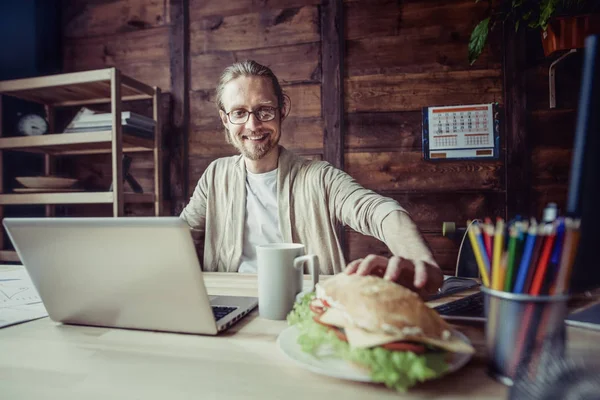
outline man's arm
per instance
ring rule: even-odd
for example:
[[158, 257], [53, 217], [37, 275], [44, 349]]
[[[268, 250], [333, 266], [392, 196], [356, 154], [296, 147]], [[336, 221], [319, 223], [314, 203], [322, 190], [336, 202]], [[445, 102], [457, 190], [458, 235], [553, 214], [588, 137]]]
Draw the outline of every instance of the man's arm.
[[204, 240], [207, 204], [208, 192], [208, 175], [212, 169], [210, 165], [200, 179], [189, 202], [180, 214], [180, 218], [184, 219], [190, 227], [194, 242], [198, 250], [202, 250]]
[[407, 213], [400, 211], [393, 211], [382, 222], [382, 229], [385, 243], [395, 256], [388, 258], [372, 254], [360, 259], [355, 260], [348, 264], [345, 273], [355, 273], [361, 275], [375, 274], [401, 284], [412, 289], [424, 297], [437, 291], [443, 282], [443, 275], [430, 250], [415, 224]]
[[[388, 266], [385, 277], [397, 282], [402, 277], [403, 273], [402, 269], [407, 268], [411, 271], [410, 265], [403, 264], [402, 259], [409, 260], [413, 265], [413, 278], [412, 283], [416, 289], [420, 289], [428, 293], [434, 293], [443, 283], [443, 275], [428, 246], [415, 223], [407, 213], [397, 211], [389, 214], [382, 222], [382, 228], [386, 244], [393, 254], [401, 259], [392, 261], [391, 265]], [[406, 277], [408, 281], [410, 281], [410, 272]], [[406, 282], [409, 286], [410, 282]]]
[[335, 211], [336, 218], [358, 232], [375, 237], [385, 243], [394, 255], [389, 259], [381, 256], [369, 255], [362, 259], [355, 260], [348, 265], [346, 272], [351, 273], [368, 274], [375, 273], [402, 284], [422, 294], [435, 292], [443, 282], [443, 276], [419, 230], [408, 214], [395, 200], [380, 195], [362, 186], [346, 173], [330, 166], [323, 168], [323, 180], [328, 194], [329, 208]]

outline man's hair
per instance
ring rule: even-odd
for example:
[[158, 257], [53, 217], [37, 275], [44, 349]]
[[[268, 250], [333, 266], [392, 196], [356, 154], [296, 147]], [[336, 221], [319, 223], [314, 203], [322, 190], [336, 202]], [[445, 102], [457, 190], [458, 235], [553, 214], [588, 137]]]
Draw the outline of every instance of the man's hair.
[[219, 110], [224, 110], [222, 99], [224, 88], [229, 82], [239, 77], [244, 76], [248, 77], [252, 76], [263, 77], [270, 79], [278, 102], [278, 107], [282, 107], [284, 104], [284, 94], [277, 78], [271, 69], [258, 63], [253, 60], [244, 60], [231, 65], [224, 70], [220, 77], [216, 91], [216, 105]]

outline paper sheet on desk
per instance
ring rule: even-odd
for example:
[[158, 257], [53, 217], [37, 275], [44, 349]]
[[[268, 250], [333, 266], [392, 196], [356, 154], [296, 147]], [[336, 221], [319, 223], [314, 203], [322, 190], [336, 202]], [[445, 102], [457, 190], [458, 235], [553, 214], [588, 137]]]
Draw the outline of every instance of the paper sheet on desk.
[[0, 328], [1, 328], [49, 316], [42, 302], [39, 303], [8, 307], [0, 309]]
[[0, 272], [0, 328], [44, 317], [48, 315], [46, 310], [42, 303], [38, 293], [25, 269], [21, 267], [12, 270]]
[[21, 267], [21, 268], [9, 271], [4, 271], [0, 272], [0, 308], [17, 306], [18, 305], [37, 303], [41, 302], [39, 295], [25, 269]]

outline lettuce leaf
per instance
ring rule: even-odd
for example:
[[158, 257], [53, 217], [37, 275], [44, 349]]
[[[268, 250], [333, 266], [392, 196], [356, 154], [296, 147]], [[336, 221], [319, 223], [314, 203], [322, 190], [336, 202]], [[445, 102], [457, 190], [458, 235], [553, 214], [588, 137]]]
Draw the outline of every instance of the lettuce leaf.
[[368, 369], [374, 382], [384, 383], [388, 387], [403, 392], [417, 383], [440, 376], [447, 371], [448, 366], [444, 359], [447, 353], [442, 352], [434, 352], [421, 355], [409, 352], [390, 351], [380, 347], [368, 348], [351, 348], [348, 343], [339, 339], [333, 331], [314, 321], [309, 306], [310, 302], [314, 297], [314, 293], [307, 293], [288, 315], [287, 320], [290, 325], [296, 325], [299, 331], [298, 343], [304, 351], [317, 357], [320, 355], [319, 350], [324, 348], [331, 352], [329, 355], [336, 356], [359, 365]]

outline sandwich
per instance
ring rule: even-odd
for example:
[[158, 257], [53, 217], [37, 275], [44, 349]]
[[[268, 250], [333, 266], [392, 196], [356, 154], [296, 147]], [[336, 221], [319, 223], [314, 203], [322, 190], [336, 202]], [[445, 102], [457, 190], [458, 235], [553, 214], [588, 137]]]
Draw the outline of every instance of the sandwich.
[[449, 325], [414, 292], [400, 285], [375, 276], [350, 275], [342, 273], [318, 284], [314, 293], [309, 293], [296, 303], [287, 318], [289, 324], [297, 326], [299, 332], [298, 343], [304, 351], [319, 357], [338, 357], [368, 371], [372, 380], [400, 391], [405, 391], [417, 383], [438, 377], [447, 372], [454, 353], [474, 353], [473, 347], [454, 335]]

